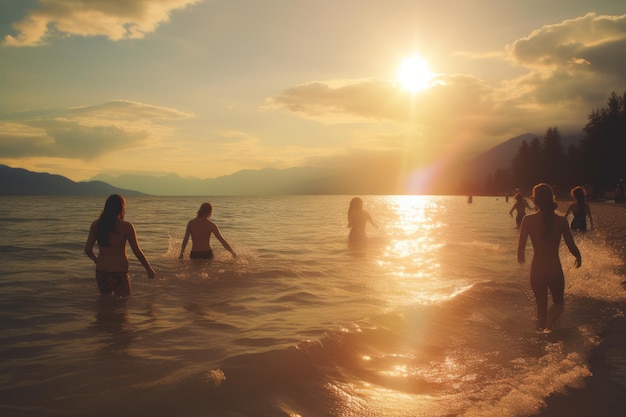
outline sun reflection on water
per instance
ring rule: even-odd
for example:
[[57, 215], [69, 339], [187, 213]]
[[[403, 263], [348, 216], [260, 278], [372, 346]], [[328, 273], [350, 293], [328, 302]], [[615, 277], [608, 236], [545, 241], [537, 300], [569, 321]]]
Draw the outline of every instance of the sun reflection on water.
[[437, 197], [427, 196], [390, 196], [385, 199], [388, 218], [385, 224], [388, 240], [377, 263], [388, 277], [385, 281], [386, 290], [395, 305], [416, 303], [423, 304], [431, 304], [443, 301], [459, 294], [458, 284], [446, 277], [442, 277], [442, 258], [441, 251], [446, 245], [445, 225], [446, 203]]

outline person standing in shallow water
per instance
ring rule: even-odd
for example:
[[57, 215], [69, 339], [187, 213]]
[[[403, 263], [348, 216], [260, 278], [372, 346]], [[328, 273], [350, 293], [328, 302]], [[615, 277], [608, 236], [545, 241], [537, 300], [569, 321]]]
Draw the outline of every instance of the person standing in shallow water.
[[190, 258], [197, 259], [213, 259], [214, 257], [210, 244], [210, 238], [213, 233], [220, 242], [224, 248], [230, 252], [234, 258], [238, 256], [236, 254], [228, 243], [223, 237], [217, 225], [209, 219], [212, 213], [212, 205], [209, 203], [203, 203], [197, 213], [197, 217], [188, 222], [179, 257], [181, 260], [184, 256], [184, 252], [190, 236], [192, 240], [192, 246]]
[[576, 231], [587, 232], [587, 224], [586, 219], [589, 218], [591, 228], [593, 228], [593, 221], [590, 206], [585, 200], [586, 193], [584, 188], [580, 186], [577, 186], [570, 191], [571, 196], [575, 201], [571, 203], [565, 215], [565, 219], [571, 213], [573, 216], [570, 226], [572, 230]]
[[[559, 248], [562, 236], [571, 254], [576, 258], [575, 264], [576, 268], [580, 267], [582, 262], [580, 252], [575, 243], [569, 226], [565, 217], [555, 214], [556, 205], [552, 188], [547, 184], [537, 184], [533, 189], [533, 198], [537, 211], [524, 217], [521, 223], [517, 254], [519, 264], [525, 263], [525, 250], [528, 237], [530, 236], [533, 252], [530, 276], [530, 284], [535, 298], [537, 310], [537, 323], [540, 330], [551, 330], [564, 309], [564, 276], [559, 256]], [[553, 303], [548, 309], [548, 290], [552, 297]]]
[[348, 213], [348, 225], [347, 227], [351, 229], [348, 238], [349, 246], [354, 247], [364, 246], [367, 241], [367, 236], [365, 232], [367, 222], [368, 222], [378, 229], [378, 225], [373, 221], [369, 213], [363, 209], [363, 203], [361, 198], [355, 196], [350, 203]]
[[[142, 251], [139, 245], [134, 227], [131, 223], [124, 220], [125, 210], [125, 199], [120, 195], [115, 194], [108, 197], [105, 203], [104, 209], [98, 220], [94, 221], [91, 225], [87, 241], [84, 250], [85, 254], [96, 263], [96, 281], [101, 294], [106, 295], [114, 294], [119, 297], [128, 297], [131, 293], [130, 277], [128, 272], [129, 268], [129, 262], [126, 252], [126, 242], [129, 243], [134, 254], [147, 271], [149, 278], [154, 278], [155, 273]], [[97, 241], [98, 245], [98, 255], [96, 256], [93, 249]]]
[[522, 220], [526, 214], [526, 208], [531, 209], [528, 203], [524, 197], [521, 193], [517, 192], [513, 197], [515, 200], [515, 202], [511, 209], [509, 213], [511, 217], [513, 215], [513, 211], [518, 211], [515, 219], [516, 221], [517, 228], [519, 228]]

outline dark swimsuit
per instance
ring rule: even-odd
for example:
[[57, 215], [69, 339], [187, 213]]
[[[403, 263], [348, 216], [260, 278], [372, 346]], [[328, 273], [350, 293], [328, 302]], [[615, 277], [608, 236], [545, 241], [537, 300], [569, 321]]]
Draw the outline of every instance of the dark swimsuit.
[[210, 249], [206, 251], [191, 251], [190, 256], [190, 258], [195, 259], [213, 259], [214, 257], [213, 253], [211, 249]]

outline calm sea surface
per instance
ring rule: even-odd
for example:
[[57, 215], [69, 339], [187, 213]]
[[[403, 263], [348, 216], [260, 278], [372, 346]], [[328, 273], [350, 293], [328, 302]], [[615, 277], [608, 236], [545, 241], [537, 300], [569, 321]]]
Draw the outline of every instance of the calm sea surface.
[[136, 226], [140, 244], [158, 275], [151, 281], [130, 250], [133, 296], [127, 300], [98, 297], [93, 264], [82, 252], [88, 229], [103, 207], [105, 197], [0, 197], [0, 412], [1, 416], [343, 416], [528, 416], [540, 411], [548, 394], [583, 385], [590, 373], [588, 361], [610, 320], [624, 314], [623, 261], [595, 234], [575, 238], [583, 254], [583, 268], [573, 269], [573, 259], [563, 245], [561, 256], [566, 276], [566, 309], [554, 334], [538, 334], [533, 327], [534, 304], [528, 283], [529, 266], [516, 263], [517, 230], [505, 199], [477, 197], [469, 205], [464, 197], [364, 196], [364, 206], [381, 228], [368, 227], [370, 245], [358, 252], [347, 249], [347, 209], [351, 196], [288, 196], [284, 197], [213, 197], [214, 220], [240, 257], [235, 260], [212, 238], [215, 261], [181, 260], [177, 257], [186, 224], [206, 199], [194, 197], [129, 197], [126, 218]]

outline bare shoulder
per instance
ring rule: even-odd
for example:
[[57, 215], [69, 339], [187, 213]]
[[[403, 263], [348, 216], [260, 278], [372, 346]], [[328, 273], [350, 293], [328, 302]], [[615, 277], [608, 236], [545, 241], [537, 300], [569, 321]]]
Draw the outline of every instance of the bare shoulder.
[[134, 227], [133, 224], [127, 221], [120, 221], [120, 227], [122, 231], [134, 231]]

